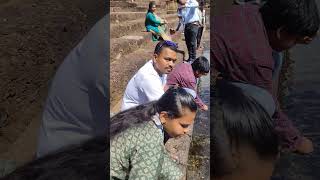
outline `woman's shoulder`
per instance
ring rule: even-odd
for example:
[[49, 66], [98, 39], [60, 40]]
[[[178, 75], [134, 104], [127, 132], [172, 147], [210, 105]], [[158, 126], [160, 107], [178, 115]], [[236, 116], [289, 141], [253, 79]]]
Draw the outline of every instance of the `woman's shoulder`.
[[151, 12], [147, 12], [146, 16], [153, 16], [155, 15]]
[[160, 129], [157, 128], [153, 121], [150, 120], [136, 125], [131, 127], [126, 130], [122, 132], [120, 136], [127, 138], [125, 139], [130, 139], [130, 141], [134, 142], [140, 141], [141, 143], [144, 142], [156, 142], [161, 140], [161, 136], [163, 136], [163, 135]]

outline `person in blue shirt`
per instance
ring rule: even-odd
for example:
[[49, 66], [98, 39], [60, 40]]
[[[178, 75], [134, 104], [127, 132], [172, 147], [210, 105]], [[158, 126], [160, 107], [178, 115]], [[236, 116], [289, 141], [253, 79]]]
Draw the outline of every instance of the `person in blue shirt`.
[[[185, 39], [188, 51], [189, 57], [187, 61], [191, 63], [196, 59], [197, 41], [197, 37], [200, 25], [200, 18], [197, 12], [197, 10], [199, 7], [199, 3], [195, 0], [177, 0], [178, 3], [181, 8], [180, 9], [179, 15], [181, 16], [185, 29], [184, 30]], [[171, 31], [175, 32], [175, 29]]]
[[155, 14], [156, 8], [156, 4], [153, 0], [149, 3], [149, 7], [146, 16], [145, 24], [147, 32], [152, 32], [152, 39], [153, 41], [157, 41], [160, 40], [160, 36], [163, 40], [167, 40], [171, 41], [171, 37], [168, 35], [166, 33], [167, 28], [166, 27], [167, 21], [162, 19], [158, 16]]

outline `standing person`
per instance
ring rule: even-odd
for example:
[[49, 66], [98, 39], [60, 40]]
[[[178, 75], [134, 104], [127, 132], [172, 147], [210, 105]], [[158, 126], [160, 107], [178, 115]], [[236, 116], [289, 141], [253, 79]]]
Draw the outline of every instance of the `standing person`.
[[177, 52], [178, 48], [177, 44], [171, 41], [160, 41], [156, 46], [154, 52], [153, 59], [148, 61], [144, 66], [140, 68], [136, 74], [131, 78], [126, 88], [122, 101], [121, 111], [131, 108], [135, 106], [147, 103], [151, 101], [158, 100], [164, 93], [164, 87], [166, 83], [167, 74], [171, 72], [173, 69], [177, 60]]
[[175, 162], [171, 158], [165, 148], [163, 143], [164, 139], [164, 131], [174, 138], [185, 134], [190, 130], [190, 126], [193, 122], [196, 115], [197, 107], [191, 94], [187, 93], [184, 89], [178, 87], [168, 89], [162, 97], [157, 101], [136, 107], [119, 113], [111, 119], [110, 130], [110, 136], [111, 146], [110, 155], [111, 159], [110, 164], [110, 179], [119, 180], [131, 179], [133, 180], [138, 179], [155, 180], [160, 179], [169, 180], [180, 180], [182, 176], [182, 172]]
[[177, 28], [174, 30], [170, 29], [172, 33], [174, 33], [180, 31], [181, 28], [183, 33], [184, 33], [184, 25], [182, 17], [183, 6], [182, 6], [180, 2], [179, 4], [179, 0], [177, 0], [178, 6], [177, 11], [177, 15], [179, 20]]
[[108, 113], [109, 95], [108, 90], [107, 79], [109, 72], [107, 55], [109, 47], [107, 45], [106, 38], [109, 33], [107, 26], [107, 16], [104, 16], [90, 31], [78, 45], [74, 48], [59, 67], [51, 83], [49, 92], [43, 112], [38, 138], [37, 157], [41, 157], [69, 145], [80, 143], [97, 136], [105, 136], [107, 132], [108, 120], [107, 122]]
[[153, 33], [152, 38], [153, 41], [157, 41], [159, 40], [159, 36], [164, 40], [171, 40], [171, 37], [166, 34], [167, 28], [166, 26], [167, 22], [167, 21], [162, 19], [158, 16], [157, 16], [155, 12], [156, 10], [156, 5], [155, 1], [151, 1], [149, 4], [149, 7], [146, 15], [145, 24], [146, 30]]
[[181, 10], [182, 14], [181, 13], [182, 20], [184, 24], [185, 29], [184, 30], [185, 39], [188, 51], [189, 57], [187, 61], [191, 63], [196, 59], [197, 40], [197, 36], [200, 25], [200, 18], [197, 12], [197, 8], [199, 7], [199, 3], [195, 0], [178, 0], [178, 2], [183, 9]]
[[[263, 88], [269, 91], [277, 101], [277, 98], [273, 89], [274, 60], [272, 56], [273, 51], [280, 52], [289, 49], [297, 44], [309, 44], [316, 35], [319, 28], [320, 21], [317, 6], [314, 0], [269, 0], [260, 8], [257, 6], [249, 4], [241, 5], [233, 5], [229, 11], [224, 15], [214, 17], [212, 27], [215, 27], [212, 32], [211, 37], [211, 54], [213, 67], [217, 70], [224, 79], [234, 81], [252, 84]], [[281, 110], [277, 102], [277, 110], [274, 116], [276, 125], [275, 129], [281, 139], [282, 149], [300, 153], [309, 153], [313, 151], [313, 143], [307, 138], [302, 136], [285, 114]]]
[[204, 5], [205, 7], [205, 2], [206, 1], [202, 0], [200, 1], [200, 5], [198, 9], [197, 10], [198, 14], [200, 18], [200, 25], [197, 35], [197, 50], [204, 48], [201, 46], [201, 42], [202, 34], [204, 33], [206, 20], [205, 16], [205, 12]]
[[[169, 86], [173, 86], [178, 85], [179, 87], [183, 87], [191, 89], [195, 91], [196, 93], [197, 89], [197, 78], [199, 78], [208, 74], [210, 69], [210, 65], [208, 59], [203, 56], [199, 56], [192, 64], [187, 63], [183, 63], [177, 64], [173, 71], [172, 72], [168, 74], [167, 81], [167, 85]], [[195, 100], [198, 106], [201, 110], [208, 110], [208, 106], [202, 101], [199, 95], [196, 95], [196, 96]]]

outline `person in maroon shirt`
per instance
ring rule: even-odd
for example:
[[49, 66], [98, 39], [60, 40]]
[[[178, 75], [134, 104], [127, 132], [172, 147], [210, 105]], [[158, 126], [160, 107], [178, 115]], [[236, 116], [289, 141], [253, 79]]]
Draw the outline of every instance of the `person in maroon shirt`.
[[[252, 84], [264, 88], [270, 92], [276, 101], [276, 92], [273, 91], [273, 82], [274, 60], [272, 56], [273, 51], [281, 52], [289, 49], [297, 44], [309, 44], [315, 37], [319, 28], [319, 16], [317, 7], [314, 0], [268, 0], [261, 8], [252, 4], [238, 5], [231, 6], [224, 14], [215, 16], [211, 20], [211, 43], [210, 47], [211, 51], [211, 64], [215, 71], [219, 72], [222, 78], [226, 80]], [[282, 149], [300, 153], [309, 153], [313, 151], [313, 143], [307, 138], [302, 136], [285, 114], [280, 109], [278, 101], [277, 101], [277, 110], [273, 116], [275, 120], [275, 129], [281, 141]]]
[[[199, 56], [192, 64], [187, 63], [183, 63], [177, 64], [173, 70], [167, 77], [167, 86], [173, 86], [177, 85], [184, 88], [188, 88], [193, 90], [196, 92], [197, 81], [196, 79], [206, 75], [208, 74], [210, 69], [210, 65], [208, 59], [203, 56]], [[204, 104], [199, 95], [197, 95], [195, 99], [196, 102], [198, 106], [201, 110], [208, 110], [208, 106]]]

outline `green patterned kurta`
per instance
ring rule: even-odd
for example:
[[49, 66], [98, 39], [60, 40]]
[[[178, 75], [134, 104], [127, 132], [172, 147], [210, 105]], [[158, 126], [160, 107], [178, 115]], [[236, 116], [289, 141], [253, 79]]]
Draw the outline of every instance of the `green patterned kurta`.
[[173, 162], [165, 148], [163, 142], [163, 134], [161, 130], [157, 128], [157, 127], [153, 121], [150, 121], [133, 128], [128, 129], [121, 133], [115, 136], [111, 142], [111, 152], [110, 173], [111, 179], [115, 179], [146, 180], [156, 180], [160, 179], [177, 180], [181, 179], [182, 173], [177, 164]]

